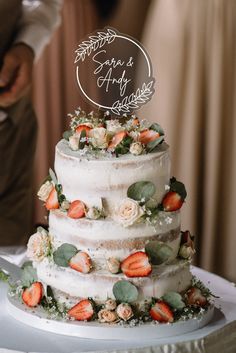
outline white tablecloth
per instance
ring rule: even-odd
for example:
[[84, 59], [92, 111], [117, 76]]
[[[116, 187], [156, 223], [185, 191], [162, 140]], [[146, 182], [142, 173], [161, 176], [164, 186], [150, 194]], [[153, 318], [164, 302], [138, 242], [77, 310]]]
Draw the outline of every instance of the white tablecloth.
[[[7, 288], [6, 284], [0, 283], [0, 353], [8, 353], [12, 351], [29, 352], [59, 353], [92, 352], [100, 352], [113, 353], [118, 351], [124, 353], [211, 353], [236, 353], [236, 290], [235, 285], [215, 275], [193, 266], [193, 273], [209, 286], [212, 291], [220, 297], [216, 302], [216, 307], [221, 309], [216, 310], [214, 317], [211, 323], [205, 327], [194, 332], [181, 336], [143, 342], [128, 341], [112, 341], [84, 339], [62, 336], [38, 330], [24, 325], [10, 317], [6, 309], [6, 298]], [[23, 249], [19, 248], [4, 249], [0, 247], [0, 255], [3, 250], [6, 253], [11, 255], [7, 258], [16, 263], [22, 262], [24, 255]]]

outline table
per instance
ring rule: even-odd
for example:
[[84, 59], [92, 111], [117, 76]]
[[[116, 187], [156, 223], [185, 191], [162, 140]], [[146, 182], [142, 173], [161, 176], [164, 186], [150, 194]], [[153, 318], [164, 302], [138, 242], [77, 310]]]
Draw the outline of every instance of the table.
[[[166, 339], [146, 341], [145, 342], [125, 341], [110, 341], [82, 339], [53, 334], [38, 330], [24, 325], [10, 317], [6, 309], [6, 301], [7, 285], [0, 282], [0, 353], [8, 352], [8, 350], [15, 350], [23, 352], [63, 353], [88, 352], [100, 352], [113, 353], [118, 351], [124, 353], [190, 353], [236, 353], [236, 289], [235, 284], [229, 282], [213, 274], [193, 266], [192, 272], [204, 282], [217, 295], [221, 297], [216, 300], [216, 310], [212, 322], [206, 327], [183, 336], [177, 336]], [[21, 261], [24, 255], [24, 249], [18, 249], [18, 255], [10, 258], [15, 262]]]

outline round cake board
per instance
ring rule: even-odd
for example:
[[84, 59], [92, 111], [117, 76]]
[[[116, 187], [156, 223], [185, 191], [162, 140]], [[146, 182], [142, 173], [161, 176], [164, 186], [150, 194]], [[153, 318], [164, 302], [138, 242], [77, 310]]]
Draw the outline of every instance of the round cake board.
[[173, 336], [181, 335], [201, 328], [209, 323], [213, 317], [214, 307], [210, 306], [207, 311], [197, 318], [189, 319], [185, 321], [181, 321], [171, 324], [154, 324], [148, 323], [133, 327], [114, 324], [104, 324], [96, 322], [61, 321], [48, 318], [46, 312], [40, 307], [34, 308], [32, 309], [27, 307], [16, 298], [8, 296], [7, 303], [8, 312], [15, 319], [25, 324], [38, 329], [62, 335], [71, 336], [82, 338], [113, 340], [142, 340], [163, 338]]

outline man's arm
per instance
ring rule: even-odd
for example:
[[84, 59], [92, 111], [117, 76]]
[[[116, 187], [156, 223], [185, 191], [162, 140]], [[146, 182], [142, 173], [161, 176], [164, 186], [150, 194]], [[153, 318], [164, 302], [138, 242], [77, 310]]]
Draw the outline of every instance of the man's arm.
[[34, 1], [23, 2], [23, 14], [20, 20], [18, 33], [12, 46], [5, 55], [0, 73], [0, 89], [2, 89], [2, 93], [0, 93], [0, 107], [7, 107], [13, 104], [26, 94], [30, 86], [32, 79], [32, 72], [34, 57], [38, 58], [44, 47], [49, 41], [52, 33], [60, 23], [60, 11], [62, 6], [63, 0], [38, 0]]

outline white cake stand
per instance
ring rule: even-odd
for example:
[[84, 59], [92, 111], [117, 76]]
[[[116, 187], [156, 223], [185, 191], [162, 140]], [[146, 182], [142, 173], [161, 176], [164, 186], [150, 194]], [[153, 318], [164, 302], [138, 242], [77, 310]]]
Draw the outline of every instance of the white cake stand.
[[173, 336], [181, 335], [201, 328], [210, 322], [214, 313], [214, 306], [210, 306], [207, 311], [197, 318], [189, 319], [186, 321], [181, 321], [171, 324], [152, 324], [148, 323], [132, 327], [107, 324], [103, 324], [96, 322], [61, 321], [50, 319], [47, 316], [46, 312], [40, 307], [33, 309], [28, 308], [17, 299], [12, 297], [8, 296], [7, 307], [8, 305], [8, 311], [12, 317], [25, 324], [38, 329], [62, 335], [84, 338], [111, 340], [143, 340], [163, 338]]

